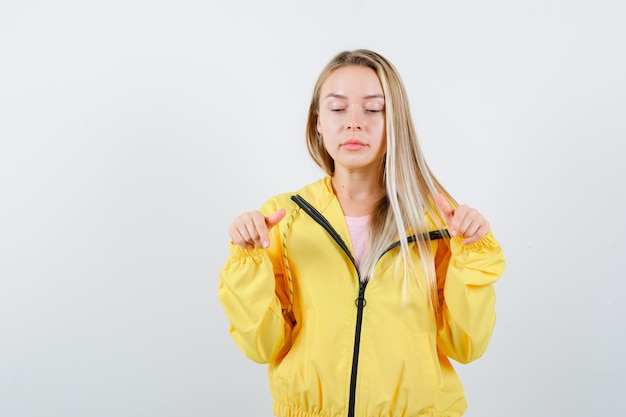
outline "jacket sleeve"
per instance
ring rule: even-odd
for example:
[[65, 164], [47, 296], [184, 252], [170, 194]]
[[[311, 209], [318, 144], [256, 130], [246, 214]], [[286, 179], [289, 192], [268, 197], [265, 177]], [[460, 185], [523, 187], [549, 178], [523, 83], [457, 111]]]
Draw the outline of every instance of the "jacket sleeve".
[[438, 347], [441, 353], [461, 363], [468, 363], [478, 358], [485, 352], [495, 324], [495, 292], [492, 284], [503, 274], [505, 263], [504, 257], [500, 246], [491, 232], [478, 241], [464, 246], [460, 237], [451, 237], [449, 245], [439, 244], [435, 260], [439, 294], [438, 335]]
[[236, 343], [247, 357], [258, 363], [269, 363], [282, 354], [290, 345], [292, 322], [283, 314], [289, 303], [283, 277], [279, 227], [277, 226], [270, 231], [271, 248], [246, 250], [231, 242], [230, 247], [230, 255], [219, 275], [218, 297], [230, 323], [230, 334]]

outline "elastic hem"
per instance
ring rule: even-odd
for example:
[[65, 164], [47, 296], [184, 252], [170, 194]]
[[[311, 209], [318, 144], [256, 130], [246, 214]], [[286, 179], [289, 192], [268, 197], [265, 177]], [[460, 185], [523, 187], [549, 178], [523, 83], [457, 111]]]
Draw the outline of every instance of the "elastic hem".
[[274, 402], [273, 409], [274, 414], [279, 417], [331, 417], [322, 411], [312, 411], [303, 409], [289, 404]]

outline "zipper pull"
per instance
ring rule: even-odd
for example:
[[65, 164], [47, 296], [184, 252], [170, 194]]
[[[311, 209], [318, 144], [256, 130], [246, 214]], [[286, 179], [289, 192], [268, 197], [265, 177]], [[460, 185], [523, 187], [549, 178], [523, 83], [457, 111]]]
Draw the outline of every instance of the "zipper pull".
[[358, 309], [360, 309], [364, 308], [366, 304], [366, 300], [364, 296], [365, 289], [367, 284], [367, 280], [366, 282], [361, 282], [359, 288], [359, 292], [358, 296], [355, 300], [355, 305], [356, 305]]

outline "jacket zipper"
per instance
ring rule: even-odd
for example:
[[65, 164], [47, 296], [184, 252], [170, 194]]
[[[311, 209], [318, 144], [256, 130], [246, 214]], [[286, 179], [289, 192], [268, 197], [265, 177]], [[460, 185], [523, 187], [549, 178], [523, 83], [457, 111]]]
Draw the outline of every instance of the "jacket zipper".
[[[436, 230], [428, 232], [428, 238], [430, 241], [442, 239], [450, 238], [449, 230], [445, 229], [443, 230]], [[380, 255], [379, 259], [391, 250], [400, 246], [400, 241], [397, 241], [392, 244]], [[407, 243], [412, 243], [418, 240], [415, 235], [407, 236]], [[426, 235], [425, 232], [422, 236], [422, 239], [426, 239]]]
[[360, 341], [362, 325], [363, 312], [366, 302], [364, 295], [368, 280], [364, 282], [360, 282], [358, 298], [354, 301], [357, 307], [357, 312], [355, 336], [353, 356], [351, 377], [350, 384], [350, 395], [348, 407], [348, 417], [354, 417], [355, 413], [356, 393], [356, 386], [360, 345]]
[[361, 332], [362, 327], [363, 309], [366, 304], [364, 293], [367, 285], [367, 281], [361, 283], [360, 273], [355, 260], [348, 247], [338, 233], [321, 213], [299, 195], [295, 195], [290, 198], [319, 224], [325, 229], [347, 255], [356, 270], [359, 283], [359, 293], [355, 302], [357, 309], [356, 325], [350, 385], [350, 390], [348, 408], [348, 417], [354, 417], [356, 397], [356, 385]]
[[[350, 384], [350, 393], [348, 407], [348, 417], [354, 417], [356, 398], [356, 386], [362, 325], [363, 311], [366, 304], [365, 291], [368, 281], [361, 282], [361, 276], [355, 260], [348, 247], [339, 234], [332, 226], [324, 216], [307, 201], [299, 195], [296, 194], [290, 198], [320, 225], [321, 225], [347, 255], [356, 270], [359, 283], [359, 292], [355, 302], [357, 309], [356, 324], [352, 366]], [[430, 241], [449, 237], [448, 230], [441, 231], [437, 230], [429, 232]], [[381, 255], [382, 256], [394, 248], [399, 246], [400, 242], [398, 241], [389, 246]], [[407, 237], [409, 243], [417, 241], [417, 237], [414, 235]], [[426, 238], [425, 234], [422, 238]]]

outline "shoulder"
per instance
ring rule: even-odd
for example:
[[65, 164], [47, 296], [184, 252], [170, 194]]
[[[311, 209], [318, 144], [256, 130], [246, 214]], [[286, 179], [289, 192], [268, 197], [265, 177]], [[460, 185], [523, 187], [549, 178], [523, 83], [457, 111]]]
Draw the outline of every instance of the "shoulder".
[[310, 202], [312, 204], [318, 207], [324, 206], [327, 202], [331, 200], [333, 195], [330, 177], [324, 177], [319, 180], [309, 184], [296, 191], [282, 193], [271, 197], [263, 205], [260, 210], [266, 216], [281, 208], [287, 209], [289, 211], [290, 208], [295, 208], [296, 204], [292, 199], [293, 196], [298, 195]]

